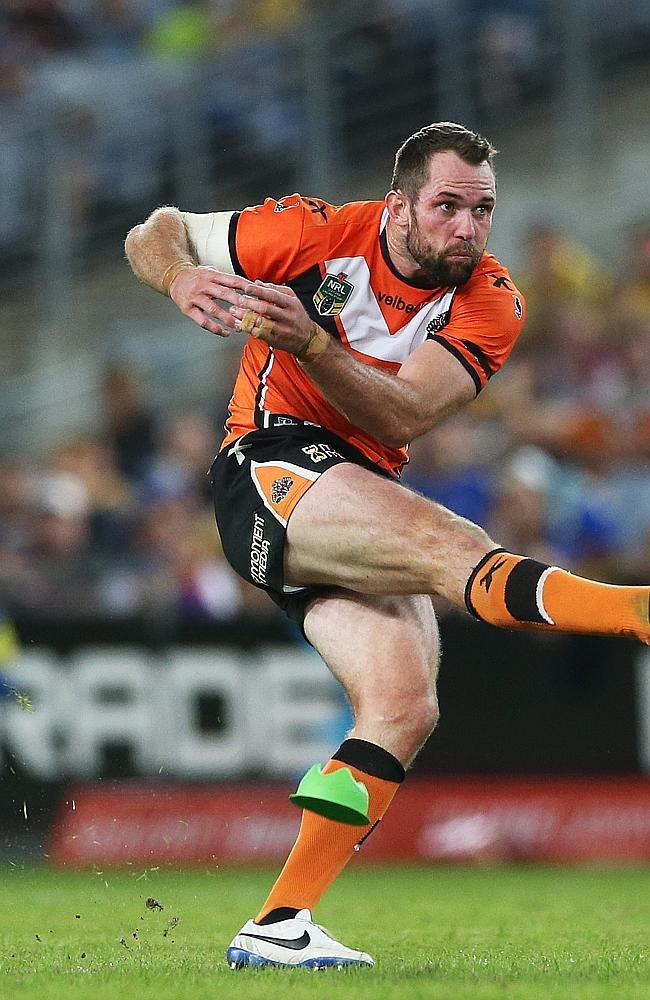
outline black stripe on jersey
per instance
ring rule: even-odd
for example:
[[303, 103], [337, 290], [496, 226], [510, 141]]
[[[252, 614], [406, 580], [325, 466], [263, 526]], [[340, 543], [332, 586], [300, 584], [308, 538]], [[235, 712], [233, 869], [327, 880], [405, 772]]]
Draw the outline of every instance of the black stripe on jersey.
[[264, 427], [263, 419], [264, 405], [264, 391], [266, 387], [266, 380], [273, 364], [274, 358], [273, 350], [269, 347], [269, 353], [263, 366], [258, 375], [259, 382], [255, 400], [254, 411], [254, 419], [256, 426], [260, 429]]
[[469, 352], [473, 354], [483, 370], [488, 380], [491, 378], [494, 372], [487, 357], [480, 347], [470, 340], [462, 340], [463, 345], [467, 348]]
[[323, 280], [319, 266], [315, 265], [286, 283], [295, 292], [309, 316], [311, 320], [315, 322], [335, 338], [340, 340], [340, 335], [334, 317], [328, 316], [321, 316], [316, 309], [313, 298]]
[[476, 395], [478, 395], [482, 387], [479, 375], [474, 368], [471, 363], [462, 353], [458, 348], [443, 337], [439, 335], [435, 335], [427, 339], [429, 339], [439, 343], [453, 355], [462, 365], [470, 375], [476, 387]]
[[387, 242], [386, 227], [380, 232], [380, 248], [385, 262], [392, 274], [403, 283], [408, 286], [422, 290], [433, 291], [438, 288], [449, 288], [453, 286], [433, 286], [429, 283], [425, 282], [418, 282], [407, 278], [397, 270], [391, 258]]
[[233, 212], [229, 223], [228, 238], [228, 244], [231, 261], [235, 274], [248, 279], [248, 276], [243, 269], [239, 260], [236, 247], [236, 237], [237, 227], [241, 212]]

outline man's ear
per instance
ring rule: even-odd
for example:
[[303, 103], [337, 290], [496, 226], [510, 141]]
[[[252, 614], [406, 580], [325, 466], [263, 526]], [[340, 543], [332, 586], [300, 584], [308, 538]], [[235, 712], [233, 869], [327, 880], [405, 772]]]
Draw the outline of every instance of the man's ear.
[[407, 226], [410, 220], [410, 204], [404, 194], [400, 191], [391, 190], [387, 194], [385, 200], [390, 219], [399, 226]]

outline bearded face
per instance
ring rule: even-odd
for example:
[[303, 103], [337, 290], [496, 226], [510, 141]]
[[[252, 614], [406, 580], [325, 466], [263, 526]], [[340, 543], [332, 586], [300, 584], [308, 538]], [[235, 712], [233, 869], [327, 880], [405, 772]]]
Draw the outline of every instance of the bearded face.
[[432, 240], [428, 239], [422, 232], [415, 211], [411, 219], [406, 238], [406, 247], [413, 260], [418, 264], [426, 280], [433, 286], [460, 286], [467, 282], [481, 258], [487, 241], [480, 245], [470, 241], [458, 240], [440, 249], [436, 248]]

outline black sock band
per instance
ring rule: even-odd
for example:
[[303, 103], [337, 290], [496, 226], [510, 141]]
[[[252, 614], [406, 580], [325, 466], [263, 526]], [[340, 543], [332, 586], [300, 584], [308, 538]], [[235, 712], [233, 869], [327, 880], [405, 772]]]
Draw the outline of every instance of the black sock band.
[[339, 748], [333, 755], [332, 759], [348, 764], [371, 776], [399, 784], [404, 780], [405, 770], [401, 763], [390, 753], [376, 744], [361, 739], [351, 738], [344, 741]]
[[543, 576], [550, 567], [534, 559], [526, 558], [513, 567], [506, 581], [504, 595], [505, 604], [509, 613], [514, 619], [525, 623], [546, 624], [550, 623], [550, 619], [541, 614], [537, 590]]

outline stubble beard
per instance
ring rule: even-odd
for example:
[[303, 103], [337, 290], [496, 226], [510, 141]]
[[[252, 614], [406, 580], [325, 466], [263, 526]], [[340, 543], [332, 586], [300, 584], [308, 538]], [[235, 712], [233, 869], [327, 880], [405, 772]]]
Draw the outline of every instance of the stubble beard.
[[[482, 256], [483, 249], [473, 244], [460, 244], [447, 249], [442, 252], [436, 252], [422, 239], [417, 221], [413, 221], [406, 238], [406, 246], [409, 253], [418, 265], [422, 272], [426, 281], [431, 283], [432, 287], [443, 286], [462, 286], [468, 281]], [[452, 252], [465, 253], [469, 255], [465, 260], [449, 259]]]

